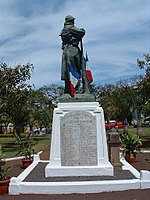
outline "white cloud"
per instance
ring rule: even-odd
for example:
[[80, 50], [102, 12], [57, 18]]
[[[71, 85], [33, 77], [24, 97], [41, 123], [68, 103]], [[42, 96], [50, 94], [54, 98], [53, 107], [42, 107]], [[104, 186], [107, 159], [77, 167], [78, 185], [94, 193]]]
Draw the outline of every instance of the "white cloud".
[[136, 58], [142, 58], [144, 53], [148, 53], [150, 50], [150, 41], [149, 37], [150, 31], [149, 23], [150, 17], [150, 4], [149, 0], [138, 0], [134, 1], [128, 0], [118, 0], [114, 1], [110, 0], [78, 0], [74, 1], [66, 0], [65, 1], [59, 0], [0, 0], [0, 6], [1, 11], [0, 22], [1, 26], [0, 31], [0, 54], [4, 61], [12, 65], [19, 63], [19, 64], [23, 64], [29, 61], [35, 65], [35, 71], [32, 77], [32, 80], [37, 87], [53, 83], [61, 83], [60, 79], [61, 59], [61, 42], [59, 34], [63, 26], [65, 16], [69, 14], [73, 15], [76, 19], [76, 27], [85, 27], [86, 34], [83, 40], [84, 44], [84, 49], [88, 51], [90, 64], [93, 71], [95, 83], [114, 81], [123, 76], [129, 76], [141, 73], [136, 66]]

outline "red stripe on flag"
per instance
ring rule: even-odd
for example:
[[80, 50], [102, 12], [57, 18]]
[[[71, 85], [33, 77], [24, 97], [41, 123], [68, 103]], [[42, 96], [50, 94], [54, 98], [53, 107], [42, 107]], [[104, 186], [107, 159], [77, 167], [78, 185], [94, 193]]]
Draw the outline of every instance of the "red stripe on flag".
[[90, 84], [93, 80], [93, 79], [92, 75], [91, 70], [87, 69], [86, 72], [86, 76]]
[[70, 91], [72, 96], [74, 96], [76, 92], [74, 87], [72, 83], [71, 82], [70, 80]]

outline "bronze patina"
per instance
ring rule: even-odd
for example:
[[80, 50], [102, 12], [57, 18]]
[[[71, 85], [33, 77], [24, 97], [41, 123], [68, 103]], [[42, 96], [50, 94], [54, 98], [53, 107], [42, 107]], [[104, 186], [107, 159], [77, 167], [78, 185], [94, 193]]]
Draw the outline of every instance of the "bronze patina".
[[[65, 21], [64, 26], [60, 34], [62, 41], [62, 51], [63, 49], [62, 58], [61, 76], [61, 80], [65, 81], [65, 88], [64, 93], [66, 94], [70, 94], [71, 96], [70, 86], [69, 67], [70, 64], [76, 72], [82, 77], [83, 87], [83, 93], [89, 94], [88, 82], [86, 76], [86, 70], [85, 61], [83, 56], [83, 52], [82, 39], [85, 34], [85, 30], [82, 28], [78, 28], [74, 26], [74, 22], [75, 18], [73, 16], [69, 15], [65, 17]], [[75, 88], [76, 92], [78, 90], [79, 84], [80, 83], [78, 83]], [[79, 46], [80, 44], [80, 48]]]

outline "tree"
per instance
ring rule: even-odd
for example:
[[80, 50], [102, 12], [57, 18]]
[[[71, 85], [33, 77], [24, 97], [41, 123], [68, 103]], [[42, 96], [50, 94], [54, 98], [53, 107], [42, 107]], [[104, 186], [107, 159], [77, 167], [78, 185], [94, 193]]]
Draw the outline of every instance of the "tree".
[[103, 107], [105, 116], [105, 119], [109, 120], [111, 118], [116, 118], [116, 108], [113, 106], [112, 101], [111, 95], [113, 90], [115, 89], [115, 86], [112, 84], [107, 84], [103, 85], [100, 85], [93, 87], [93, 93], [95, 96], [97, 101], [99, 101], [100, 105]]
[[139, 135], [141, 132], [141, 114], [143, 111], [146, 115], [147, 114], [149, 113], [150, 101], [150, 69], [150, 56], [148, 52], [148, 54], [144, 54], [144, 59], [142, 60], [137, 59], [137, 64], [140, 69], [144, 69], [146, 66], [145, 73], [145, 77], [140, 81], [137, 84], [136, 90], [137, 94], [137, 100], [138, 118], [137, 129], [140, 129], [138, 130], [137, 131]]
[[29, 104], [31, 108], [30, 116], [30, 120], [29, 122], [31, 130], [32, 130], [33, 126], [37, 126], [36, 127], [41, 129], [44, 126], [46, 128], [50, 127], [52, 123], [53, 110], [54, 106], [52, 103], [52, 101], [49, 97], [45, 95], [44, 91], [40, 89], [36, 90], [32, 90], [32, 92], [30, 98], [30, 102]]
[[27, 122], [30, 111], [28, 108], [28, 101], [31, 91], [31, 85], [26, 81], [29, 81], [31, 77], [31, 71], [34, 69], [33, 64], [28, 63], [25, 65], [19, 65], [12, 67], [14, 68], [10, 67], [5, 63], [1, 63], [0, 66], [0, 101], [2, 102], [0, 108], [0, 112], [5, 114], [5, 116], [8, 116], [11, 120], [14, 125], [17, 134], [20, 135], [20, 134], [23, 130], [23, 128], [26, 123]]
[[128, 120], [131, 120], [132, 111], [133, 109], [144, 105], [143, 104], [142, 98], [143, 96], [138, 94], [137, 90], [134, 89], [137, 88], [137, 84], [141, 81], [141, 76], [137, 77], [138, 76], [126, 80], [122, 80], [114, 84], [105, 84], [103, 87], [102, 85], [95, 87], [94, 94], [95, 92], [95, 95], [99, 101], [104, 110], [105, 116], [105, 120], [106, 118], [109, 122], [109, 119], [116, 119], [120, 121], [124, 121], [127, 117]]
[[49, 100], [55, 103], [59, 102], [58, 101], [58, 99], [64, 92], [64, 87], [59, 85], [53, 84], [52, 84], [48, 86], [44, 86], [40, 88], [39, 87], [39, 91], [41, 91], [45, 97], [46, 96], [47, 96]]
[[145, 69], [143, 68], [147, 67], [145, 71], [145, 73], [146, 77], [150, 76], [150, 57], [149, 52], [148, 54], [144, 54], [144, 59], [142, 60], [137, 59], [137, 64], [140, 69]]
[[116, 108], [116, 111], [117, 119], [121, 119], [119, 120], [124, 121], [125, 119], [129, 119], [129, 118], [131, 114], [130, 107], [131, 109], [132, 103], [131, 97], [132, 95], [132, 88], [130, 84], [130, 80], [123, 80], [121, 81], [120, 81], [116, 83], [116, 87], [112, 94], [113, 99], [113, 103]]
[[150, 89], [150, 55], [148, 54], [144, 54], [144, 60], [141, 60], [137, 59], [137, 64], [140, 69], [144, 69], [146, 66], [145, 72], [145, 76], [141, 83], [140, 84], [140, 89], [142, 89], [143, 95], [145, 99], [145, 102], [143, 106], [143, 111], [145, 115], [150, 115], [150, 91], [149, 93]]

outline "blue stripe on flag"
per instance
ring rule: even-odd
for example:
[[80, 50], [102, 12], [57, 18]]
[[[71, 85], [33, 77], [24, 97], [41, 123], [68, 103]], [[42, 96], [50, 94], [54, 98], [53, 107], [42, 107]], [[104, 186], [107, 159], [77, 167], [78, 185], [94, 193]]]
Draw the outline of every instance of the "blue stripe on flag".
[[73, 76], [77, 79], [81, 78], [80, 77], [80, 74], [70, 65], [68, 63], [69, 69], [69, 70]]

